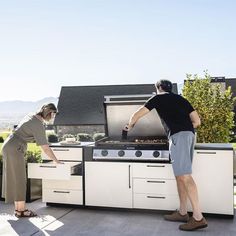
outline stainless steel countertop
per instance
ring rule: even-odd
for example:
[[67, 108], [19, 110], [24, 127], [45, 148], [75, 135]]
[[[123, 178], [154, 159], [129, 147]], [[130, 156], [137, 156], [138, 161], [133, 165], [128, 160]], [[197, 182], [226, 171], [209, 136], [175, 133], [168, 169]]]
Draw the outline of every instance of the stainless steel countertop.
[[233, 150], [233, 147], [231, 143], [196, 143], [195, 146], [195, 150]]

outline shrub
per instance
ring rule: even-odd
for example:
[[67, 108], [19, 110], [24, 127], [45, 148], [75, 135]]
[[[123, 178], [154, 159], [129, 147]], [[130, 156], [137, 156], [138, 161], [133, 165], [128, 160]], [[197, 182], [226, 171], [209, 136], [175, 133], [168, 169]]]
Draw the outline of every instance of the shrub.
[[41, 151], [27, 151], [25, 155], [25, 159], [27, 163], [40, 163], [42, 162]]
[[62, 138], [62, 140], [65, 140], [67, 138], [76, 138], [76, 136], [71, 134], [64, 134]]
[[48, 142], [51, 143], [57, 143], [58, 141], [58, 136], [54, 134], [49, 134], [47, 138], [48, 138]]
[[1, 135], [0, 137], [0, 143], [3, 143], [4, 141], [3, 137]]
[[205, 72], [205, 77], [203, 78], [198, 77], [198, 75], [187, 75], [187, 80], [184, 85], [183, 91], [183, 95], [193, 106], [198, 113], [201, 119], [201, 126], [197, 130], [197, 141], [205, 143], [211, 142], [212, 143], [227, 143], [231, 140], [232, 136], [232, 129], [234, 126], [234, 113], [233, 111], [235, 100], [232, 96], [231, 88], [229, 87], [224, 91], [222, 91], [219, 84], [211, 83], [210, 75]]
[[77, 136], [77, 140], [81, 141], [82, 142], [89, 142], [93, 141], [93, 137], [89, 134], [85, 133], [78, 133]]
[[93, 136], [93, 140], [96, 141], [97, 141], [105, 137], [105, 133], [95, 133]]

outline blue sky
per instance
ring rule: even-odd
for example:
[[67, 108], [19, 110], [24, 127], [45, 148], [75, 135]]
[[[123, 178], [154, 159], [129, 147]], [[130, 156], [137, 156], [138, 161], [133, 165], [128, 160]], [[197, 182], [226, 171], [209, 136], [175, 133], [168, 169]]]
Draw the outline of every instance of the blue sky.
[[36, 100], [49, 96], [59, 96], [61, 86], [155, 83], [158, 79], [166, 78], [178, 83], [182, 83], [187, 73], [203, 75], [203, 71], [207, 69], [212, 76], [236, 77], [236, 26], [236, 1], [232, 0], [96, 0], [0, 0], [0, 101], [11, 100]]

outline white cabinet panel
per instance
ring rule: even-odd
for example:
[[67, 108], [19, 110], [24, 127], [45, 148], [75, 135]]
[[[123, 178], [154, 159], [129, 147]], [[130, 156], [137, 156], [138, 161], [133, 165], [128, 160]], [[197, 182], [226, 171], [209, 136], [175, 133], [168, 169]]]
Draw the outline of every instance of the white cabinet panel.
[[51, 162], [47, 162], [49, 163], [28, 163], [28, 178], [45, 179], [64, 180], [69, 180], [71, 176], [76, 169], [80, 162], [69, 162], [62, 164], [58, 164]]
[[79, 190], [71, 190], [53, 189], [49, 189], [43, 188], [43, 197], [42, 201], [45, 202], [70, 204], [83, 204], [83, 192]]
[[70, 180], [53, 180], [43, 179], [42, 184], [44, 189], [45, 188], [50, 189], [57, 188], [55, 189], [76, 190], [82, 190], [82, 176], [72, 176], [71, 175]]
[[233, 215], [234, 208], [233, 207], [233, 151], [227, 150], [195, 150], [193, 164], [193, 177], [196, 182], [198, 189], [200, 204], [203, 211], [204, 212], [220, 214], [229, 214]]
[[[77, 148], [55, 147], [51, 147], [51, 148], [58, 160], [71, 161], [82, 161], [83, 149], [81, 148], [75, 147]], [[50, 160], [47, 155], [43, 152], [42, 153], [42, 159], [45, 160]]]
[[109, 162], [85, 162], [85, 197], [86, 205], [115, 207], [130, 208], [132, 207], [132, 185], [131, 180], [132, 172], [132, 168], [131, 164], [127, 163]]
[[146, 193], [163, 194], [178, 195], [177, 189], [176, 182], [175, 180], [161, 179], [142, 179], [134, 178], [133, 181], [133, 192], [136, 193]]
[[179, 206], [179, 200], [177, 195], [170, 195], [152, 194], [134, 194], [134, 198], [133, 207], [136, 208], [150, 209], [161, 210], [176, 210]]
[[146, 163], [148, 164], [140, 163], [133, 163], [133, 177], [146, 178], [160, 178], [175, 179], [172, 168], [172, 166], [171, 164], [159, 163]]

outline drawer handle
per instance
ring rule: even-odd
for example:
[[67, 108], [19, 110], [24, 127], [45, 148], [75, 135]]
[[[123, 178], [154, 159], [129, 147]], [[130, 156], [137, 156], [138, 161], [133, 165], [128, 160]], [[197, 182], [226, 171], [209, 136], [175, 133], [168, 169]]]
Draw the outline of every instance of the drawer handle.
[[146, 181], [149, 183], [165, 183], [165, 181]]
[[69, 195], [70, 191], [52, 191], [55, 193], [68, 193]]
[[128, 169], [129, 183], [129, 188], [131, 188], [131, 164], [130, 166], [129, 164]]
[[55, 166], [40, 166], [38, 167], [45, 168], [58, 168]]
[[165, 165], [147, 165], [147, 167], [165, 167]]
[[69, 151], [69, 149], [51, 149], [54, 151]]
[[205, 152], [197, 151], [197, 154], [216, 154], [216, 152]]
[[153, 196], [147, 196], [147, 198], [151, 198], [160, 199], [165, 199], [167, 197], [163, 197]]

